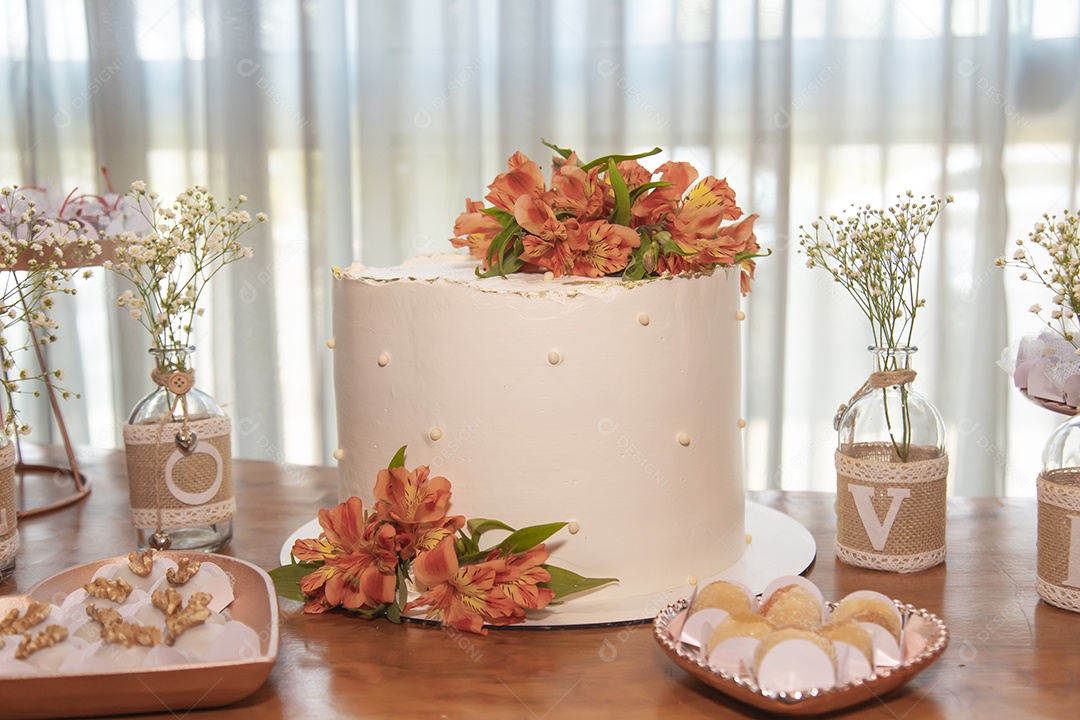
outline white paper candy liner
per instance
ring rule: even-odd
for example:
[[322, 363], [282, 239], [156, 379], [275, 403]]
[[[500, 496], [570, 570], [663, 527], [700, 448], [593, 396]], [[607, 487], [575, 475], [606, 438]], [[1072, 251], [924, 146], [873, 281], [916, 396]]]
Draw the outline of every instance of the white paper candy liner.
[[901, 662], [901, 653], [898, 643], [890, 632], [876, 623], [862, 622], [858, 624], [871, 634], [875, 667], [880, 669], [898, 666]]
[[822, 648], [807, 640], [796, 638], [782, 641], [769, 649], [761, 659], [755, 670], [756, 683], [764, 690], [775, 692], [789, 692], [804, 691], [816, 688], [830, 688], [836, 684], [836, 670], [832, 660]]
[[708, 659], [708, 664], [716, 670], [724, 672], [734, 677], [745, 679], [750, 679], [754, 655], [761, 641], [757, 638], [743, 636], [729, 638], [718, 644], [712, 651]]
[[61, 667], [68, 658], [82, 650], [86, 645], [85, 641], [78, 638], [70, 638], [58, 644], [38, 651], [29, 656], [24, 662], [45, 673], [52, 673], [61, 671]]
[[68, 595], [61, 606], [61, 610], [65, 618], [72, 617], [69, 613], [76, 612], [85, 614], [85, 608], [91, 604], [98, 608], [110, 608], [119, 610], [122, 606], [137, 603], [149, 597], [146, 592], [139, 590], [133, 590], [122, 604], [108, 599], [91, 596], [82, 588], [78, 588]]
[[927, 636], [929, 632], [927, 623], [921, 615], [911, 615], [905, 623], [902, 635], [902, 652], [903, 662], [909, 662], [928, 648]]
[[102, 577], [111, 581], [118, 579], [123, 579], [134, 589], [142, 590], [148, 593], [165, 577], [168, 571], [177, 569], [176, 563], [170, 559], [158, 556], [153, 559], [153, 565], [150, 574], [145, 577], [140, 576], [131, 571], [127, 563], [102, 566], [94, 575], [93, 578]]
[[249, 662], [254, 660], [260, 656], [260, 641], [257, 633], [250, 627], [243, 623], [235, 621], [229, 621], [223, 625], [222, 631], [208, 649], [204, 656], [204, 662], [223, 662], [240, 661]]
[[219, 613], [235, 600], [231, 581], [227, 574], [217, 565], [211, 562], [203, 562], [197, 572], [185, 583], [181, 585], [171, 585], [164, 576], [154, 585], [153, 590], [163, 589], [171, 587], [178, 591], [186, 603], [191, 596], [198, 592], [208, 593], [213, 597], [208, 607], [212, 613]]
[[727, 611], [717, 608], [705, 608], [688, 615], [683, 625], [680, 637], [680, 641], [688, 645], [700, 648], [705, 648], [713, 630], [717, 625], [730, 615]]
[[204, 623], [185, 632], [176, 639], [172, 647], [191, 662], [204, 662], [208, 654], [225, 629], [224, 625]]
[[833, 640], [833, 646], [837, 655], [837, 683], [842, 684], [866, 678], [874, 673], [874, 669], [862, 651], [849, 643]]

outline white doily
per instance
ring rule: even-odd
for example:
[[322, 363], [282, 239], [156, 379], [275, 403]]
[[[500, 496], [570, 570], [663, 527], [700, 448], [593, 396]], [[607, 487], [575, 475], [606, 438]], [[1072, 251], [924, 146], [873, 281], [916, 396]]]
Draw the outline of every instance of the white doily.
[[1067, 588], [1044, 581], [1041, 577], [1036, 577], [1036, 588], [1039, 595], [1049, 603], [1055, 606], [1075, 612], [1080, 612], [1080, 590]]
[[[231, 519], [236, 514], [236, 505], [235, 498], [230, 498], [223, 502], [180, 509], [161, 509], [161, 528], [167, 530], [178, 528], [207, 526]], [[136, 528], [152, 530], [157, 528], [158, 511], [154, 509], [131, 509], [131, 519]]]
[[908, 573], [920, 571], [937, 565], [943, 562], [946, 556], [946, 547], [926, 552], [911, 555], [895, 556], [863, 552], [837, 543], [836, 550], [838, 558], [853, 566], [899, 573]]

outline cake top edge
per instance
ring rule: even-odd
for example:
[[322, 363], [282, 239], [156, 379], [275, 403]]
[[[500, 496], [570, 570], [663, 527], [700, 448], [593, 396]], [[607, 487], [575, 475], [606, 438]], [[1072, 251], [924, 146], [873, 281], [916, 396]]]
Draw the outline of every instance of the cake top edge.
[[[376, 285], [404, 282], [409, 283], [445, 283], [469, 285], [484, 291], [542, 295], [547, 294], [572, 295], [606, 290], [615, 287], [631, 288], [671, 280], [678, 276], [668, 274], [649, 277], [639, 280], [626, 280], [617, 276], [611, 277], [589, 278], [578, 276], [551, 277], [550, 273], [515, 273], [505, 276], [482, 278], [476, 276], [477, 260], [465, 253], [444, 253], [414, 257], [397, 266], [380, 268], [372, 267], [356, 262], [345, 268], [333, 267], [332, 272], [336, 280], [353, 281]], [[706, 277], [713, 274], [712, 269], [687, 277]], [[724, 271], [730, 268], [719, 268]]]

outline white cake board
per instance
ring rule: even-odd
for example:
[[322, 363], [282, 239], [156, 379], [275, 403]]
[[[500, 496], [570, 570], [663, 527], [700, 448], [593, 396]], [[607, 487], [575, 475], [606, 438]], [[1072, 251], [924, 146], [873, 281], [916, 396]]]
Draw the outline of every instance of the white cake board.
[[[800, 574], [812, 564], [816, 556], [816, 543], [808, 530], [794, 519], [778, 511], [753, 502], [747, 502], [745, 518], [746, 533], [752, 537], [744, 556], [732, 566], [717, 575], [699, 580], [699, 587], [720, 579], [742, 582], [756, 593], [763, 591], [768, 583], [779, 576]], [[656, 614], [670, 603], [693, 594], [693, 586], [687, 585], [651, 594], [631, 597], [603, 598], [606, 589], [615, 591], [616, 587], [600, 588], [543, 611], [530, 611], [526, 622], [513, 628], [540, 628], [622, 624], [651, 621]], [[280, 563], [292, 563], [291, 550], [296, 540], [319, 537], [321, 529], [316, 519], [303, 525], [288, 537], [280, 550]], [[416, 614], [422, 618], [424, 610]]]

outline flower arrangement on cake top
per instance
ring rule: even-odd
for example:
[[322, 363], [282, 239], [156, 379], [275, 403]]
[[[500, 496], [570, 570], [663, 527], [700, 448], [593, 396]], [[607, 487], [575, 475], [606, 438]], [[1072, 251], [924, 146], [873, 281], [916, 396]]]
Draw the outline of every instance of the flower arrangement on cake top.
[[[527, 610], [541, 610], [557, 598], [615, 582], [615, 578], [587, 578], [548, 564], [544, 541], [567, 525], [562, 522], [515, 529], [499, 521], [448, 515], [451, 487], [447, 477], [431, 477], [428, 465], [409, 470], [404, 467], [405, 446], [401, 448], [385, 470], [379, 471], [374, 489], [375, 507], [366, 511], [360, 498], [352, 497], [334, 508], [319, 510], [320, 537], [296, 540], [292, 553], [297, 562], [270, 571], [280, 596], [305, 601], [304, 612], [319, 614], [337, 606], [369, 618], [385, 616], [395, 623], [409, 610], [427, 608], [426, 618], [468, 632], [486, 634], [485, 624], [501, 626], [524, 622]], [[494, 530], [509, 533], [500, 543], [482, 550], [481, 537]], [[412, 600], [407, 599], [410, 583], [419, 594]]]
[[[62, 369], [46, 370], [38, 347], [56, 341], [57, 323], [51, 315], [55, 294], [76, 294], [76, 289], [69, 284], [76, 269], [90, 261], [101, 252], [96, 233], [75, 211], [79, 203], [71, 202], [74, 191], [56, 213], [46, 210], [47, 193], [38, 188], [2, 187], [0, 191], [0, 271], [4, 271], [0, 299], [0, 366], [3, 372], [2, 388], [5, 395], [3, 429], [8, 435], [29, 433], [32, 428], [19, 420], [15, 399], [17, 394], [27, 392], [37, 396], [41, 391], [26, 389], [26, 383], [38, 381], [51, 383], [64, 377]], [[31, 351], [38, 355], [38, 370], [32, 372], [22, 360], [24, 353]], [[72, 394], [62, 389], [60, 393], [66, 400]], [[20, 325], [29, 332], [19, 330]]]
[[556, 277], [572, 275], [596, 278], [618, 274], [631, 281], [665, 273], [699, 272], [716, 266], [741, 267], [743, 293], [749, 292], [756, 257], [762, 255], [752, 226], [758, 215], [745, 216], [736, 204], [734, 191], [725, 180], [709, 176], [698, 180], [698, 172], [687, 162], [667, 162], [650, 172], [637, 161], [660, 152], [660, 148], [634, 155], [608, 155], [582, 164], [575, 152], [544, 142], [556, 152], [550, 183], [546, 183], [540, 166], [518, 151], [508, 161], [508, 170], [491, 182], [485, 202], [466, 199], [466, 209], [455, 222], [453, 246], [466, 248], [482, 262], [477, 274], [484, 277], [523, 271], [550, 272]]

